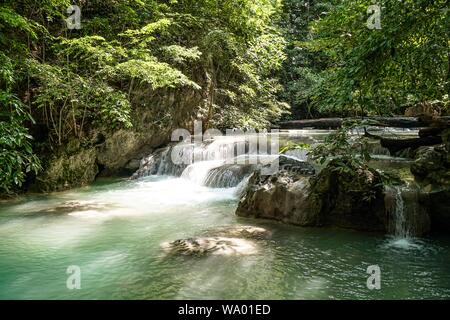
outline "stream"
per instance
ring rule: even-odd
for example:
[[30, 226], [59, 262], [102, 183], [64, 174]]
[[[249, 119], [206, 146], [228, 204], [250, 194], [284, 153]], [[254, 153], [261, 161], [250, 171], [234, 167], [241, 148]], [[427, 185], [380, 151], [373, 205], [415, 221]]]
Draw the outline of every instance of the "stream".
[[[27, 195], [14, 200], [0, 202], [0, 299], [413, 299], [450, 298], [450, 237], [441, 235], [418, 239], [360, 232], [335, 228], [301, 228], [270, 221], [246, 219], [235, 216], [241, 184], [226, 189], [203, 186], [197, 174], [189, 173], [181, 176], [151, 175], [137, 180], [119, 179], [100, 179], [94, 185], [65, 192], [42, 195]], [[218, 229], [235, 226], [252, 226], [266, 229], [271, 236], [248, 240], [252, 250], [238, 254], [198, 256], [168, 255], [161, 247], [164, 242], [203, 236]], [[381, 271], [381, 290], [367, 289], [367, 267], [379, 264]], [[81, 271], [81, 289], [69, 290], [65, 284], [69, 275], [65, 272], [69, 266], [78, 266]], [[293, 137], [301, 139], [303, 131]], [[307, 141], [312, 139], [309, 132]]]

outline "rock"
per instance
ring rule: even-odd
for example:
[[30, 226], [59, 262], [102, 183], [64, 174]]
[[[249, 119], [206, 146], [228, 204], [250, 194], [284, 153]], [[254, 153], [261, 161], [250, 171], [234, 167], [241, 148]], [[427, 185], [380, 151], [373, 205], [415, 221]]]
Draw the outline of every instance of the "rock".
[[440, 116], [441, 114], [441, 110], [442, 106], [439, 104], [435, 104], [428, 102], [423, 102], [415, 105], [406, 109], [405, 112], [405, 116], [410, 117], [416, 117], [424, 115], [435, 117], [436, 116]]
[[340, 171], [343, 168], [333, 161], [318, 174], [314, 176], [300, 175], [291, 171], [283, 170], [273, 176], [261, 176], [260, 172], [255, 172], [251, 177], [248, 185], [240, 201], [236, 212], [237, 216], [272, 219], [301, 226], [336, 226], [360, 230], [373, 231], [387, 231], [387, 221], [385, 212], [383, 191], [380, 174], [376, 171], [368, 168], [350, 168]]
[[220, 237], [235, 238], [258, 239], [262, 239], [270, 237], [271, 232], [266, 229], [260, 227], [248, 226], [224, 226], [226, 227], [221, 227], [205, 232], [205, 235], [212, 237]]
[[86, 211], [101, 211], [110, 209], [112, 205], [105, 203], [100, 203], [92, 201], [68, 201], [55, 206], [43, 209], [37, 212], [40, 214], [66, 214], [75, 212]]
[[427, 195], [421, 192], [420, 189], [414, 186], [400, 185], [402, 186], [390, 187], [386, 187], [385, 194], [385, 203], [388, 222], [388, 229], [389, 233], [402, 237], [412, 236], [413, 237], [423, 236], [429, 233], [431, 228], [430, 221], [430, 217], [428, 212], [426, 203], [427, 199]]
[[163, 144], [167, 138], [163, 135], [154, 135], [150, 132], [145, 134], [127, 130], [119, 130], [105, 139], [104, 143], [98, 147], [98, 163], [111, 175], [118, 173], [124, 170], [130, 174], [139, 168], [139, 164], [133, 159], [139, 159], [150, 152], [154, 147]]
[[318, 215], [319, 215], [319, 225], [329, 225], [365, 231], [378, 231], [383, 232], [387, 230], [387, 225], [384, 202], [383, 186], [380, 174], [375, 170], [368, 167], [356, 167], [349, 163], [345, 164], [345, 168], [340, 165], [337, 161], [331, 161], [320, 173], [311, 179], [311, 197]]
[[417, 150], [414, 163], [411, 166], [411, 172], [419, 183], [424, 186], [430, 184], [437, 187], [437, 188], [450, 186], [450, 163], [449, 154], [444, 144], [436, 147], [422, 147]]
[[204, 182], [204, 185], [209, 187], [216, 188], [229, 188], [237, 186], [241, 181], [253, 171], [255, 170], [255, 165], [226, 164], [215, 168], [211, 169], [208, 174]]
[[432, 230], [450, 232], [450, 188], [436, 191], [428, 193], [428, 203], [429, 213], [431, 221], [431, 226]]
[[253, 242], [245, 239], [220, 237], [201, 237], [197, 238], [193, 238], [176, 240], [172, 242], [163, 243], [161, 246], [164, 251], [168, 254], [192, 255], [196, 256], [219, 255], [223, 255], [227, 256], [232, 255], [251, 255], [257, 253], [257, 247]]
[[302, 175], [313, 175], [316, 171], [314, 167], [311, 163], [304, 161], [299, 160], [293, 157], [285, 155], [280, 155], [278, 159], [279, 165], [279, 169], [283, 171], [293, 172], [294, 173]]
[[239, 203], [236, 213], [238, 216], [258, 218], [272, 219], [303, 226], [314, 226], [318, 224], [318, 216], [315, 211], [309, 198], [309, 177], [301, 176], [286, 171], [282, 171], [272, 176], [262, 176], [259, 171], [252, 174], [244, 194]]
[[447, 151], [447, 161], [450, 162], [450, 129], [446, 129], [448, 130], [444, 130], [441, 135]]
[[[136, 179], [156, 174], [165, 175], [181, 176], [182, 172], [187, 168], [188, 164], [184, 163], [176, 164], [172, 162], [172, 152], [175, 145], [169, 145], [169, 146], [162, 148], [156, 150], [149, 155], [145, 157], [140, 161], [140, 165], [138, 170], [131, 176], [131, 179]], [[193, 148], [191, 146], [187, 146], [185, 151], [189, 151]]]
[[30, 191], [39, 191], [43, 192], [60, 191], [87, 185], [94, 181], [98, 173], [96, 150], [93, 148], [82, 150], [72, 155], [63, 154], [50, 160], [43, 172], [36, 178], [36, 182], [30, 187]]
[[134, 171], [138, 170], [140, 167], [141, 160], [139, 159], [132, 159], [126, 164], [125, 169], [129, 170]]

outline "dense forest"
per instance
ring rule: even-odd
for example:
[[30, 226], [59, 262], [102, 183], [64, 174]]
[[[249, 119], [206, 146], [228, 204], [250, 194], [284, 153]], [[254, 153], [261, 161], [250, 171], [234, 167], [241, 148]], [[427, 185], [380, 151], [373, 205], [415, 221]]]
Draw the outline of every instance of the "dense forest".
[[[450, 299], [450, 21], [449, 0], [0, 0], [0, 299], [76, 299], [223, 300]], [[187, 302], [163, 310], [166, 314], [195, 315]], [[249, 315], [273, 302], [244, 304], [241, 314]], [[206, 302], [200, 307], [206, 317], [221, 314]]]
[[[145, 145], [161, 145], [174, 128], [189, 128], [195, 119], [201, 119], [205, 128], [268, 128], [281, 119], [301, 119], [323, 116], [358, 116], [403, 114], [406, 108], [420, 104], [443, 110], [449, 106], [450, 67], [448, 2], [444, 0], [380, 0], [379, 25], [372, 29], [369, 25], [376, 11], [369, 11], [372, 0], [134, 0], [82, 0], [73, 2], [81, 8], [80, 28], [70, 28], [71, 2], [67, 0], [4, 0], [0, 5], [0, 194], [14, 193], [37, 183], [37, 189], [47, 191], [69, 181], [70, 186], [90, 181], [103, 171], [119, 172], [127, 163], [115, 162], [93, 153], [104, 144], [113, 145], [122, 140], [137, 142], [129, 148], [135, 154]], [[67, 161], [83, 163], [81, 181], [75, 169], [67, 173]], [[57, 166], [66, 168], [65, 177], [50, 179], [59, 175]], [[126, 146], [110, 151], [116, 155]]]

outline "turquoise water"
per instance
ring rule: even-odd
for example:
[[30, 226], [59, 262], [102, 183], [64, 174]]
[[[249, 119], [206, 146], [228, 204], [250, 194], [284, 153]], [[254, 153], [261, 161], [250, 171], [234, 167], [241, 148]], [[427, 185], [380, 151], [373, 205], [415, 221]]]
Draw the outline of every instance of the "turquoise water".
[[[243, 219], [233, 215], [237, 204], [236, 189], [213, 189], [200, 186], [179, 178], [150, 177], [140, 181], [104, 180], [93, 186], [63, 193], [24, 197], [17, 200], [0, 203], [0, 299], [404, 299], [450, 298], [450, 237], [408, 240], [346, 230], [305, 228], [284, 225], [274, 222]], [[215, 255], [204, 257], [182, 256], [167, 256], [161, 248], [161, 243], [178, 239], [197, 237], [217, 228], [230, 225], [248, 225], [266, 228], [272, 233], [270, 237], [258, 240], [250, 240], [256, 251], [247, 255]], [[368, 275], [366, 271], [369, 265], [379, 265], [381, 269], [381, 290], [369, 290], [366, 285]], [[68, 290], [66, 269], [72, 265], [79, 266], [81, 273], [81, 290]]]

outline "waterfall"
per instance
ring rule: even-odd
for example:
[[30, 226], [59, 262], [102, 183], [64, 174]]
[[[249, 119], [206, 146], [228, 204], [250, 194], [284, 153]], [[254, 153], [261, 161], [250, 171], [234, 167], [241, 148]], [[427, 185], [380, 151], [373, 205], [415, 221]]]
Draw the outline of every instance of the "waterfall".
[[[175, 176], [190, 180], [198, 184], [216, 188], [230, 188], [238, 186], [240, 182], [258, 167], [252, 163], [264, 162], [274, 156], [266, 155], [258, 156], [258, 150], [251, 150], [245, 136], [229, 136], [225, 137], [219, 137], [206, 141], [199, 145], [191, 144], [181, 144], [171, 145], [165, 148], [159, 149], [148, 156], [142, 159], [139, 170], [130, 179], [136, 179], [151, 175], [166, 175]], [[173, 158], [174, 156], [182, 160], [183, 164], [174, 163]]]
[[395, 206], [394, 211], [395, 227], [394, 231], [395, 236], [402, 238], [408, 238], [409, 236], [409, 232], [405, 216], [405, 203], [402, 194], [402, 189], [399, 187], [395, 187]]
[[213, 169], [208, 172], [203, 184], [209, 187], [224, 188], [229, 188], [237, 186], [256, 169], [256, 166], [250, 165], [240, 165], [233, 164], [229, 165], [224, 165]]
[[202, 161], [191, 164], [182, 172], [181, 177], [192, 181], [200, 185], [204, 185], [210, 171], [217, 168], [223, 165], [224, 161], [220, 160], [210, 160], [208, 161]]
[[404, 197], [403, 196], [403, 191], [405, 187], [401, 186], [394, 186], [392, 187], [387, 187], [386, 192], [385, 199], [386, 211], [389, 218], [389, 232], [398, 238], [409, 238], [410, 233]]
[[416, 235], [426, 233], [430, 227], [430, 220], [428, 214], [420, 202], [420, 191], [418, 188], [411, 186], [395, 186], [386, 188], [385, 201], [386, 212], [389, 218], [389, 232], [397, 238], [407, 239]]

